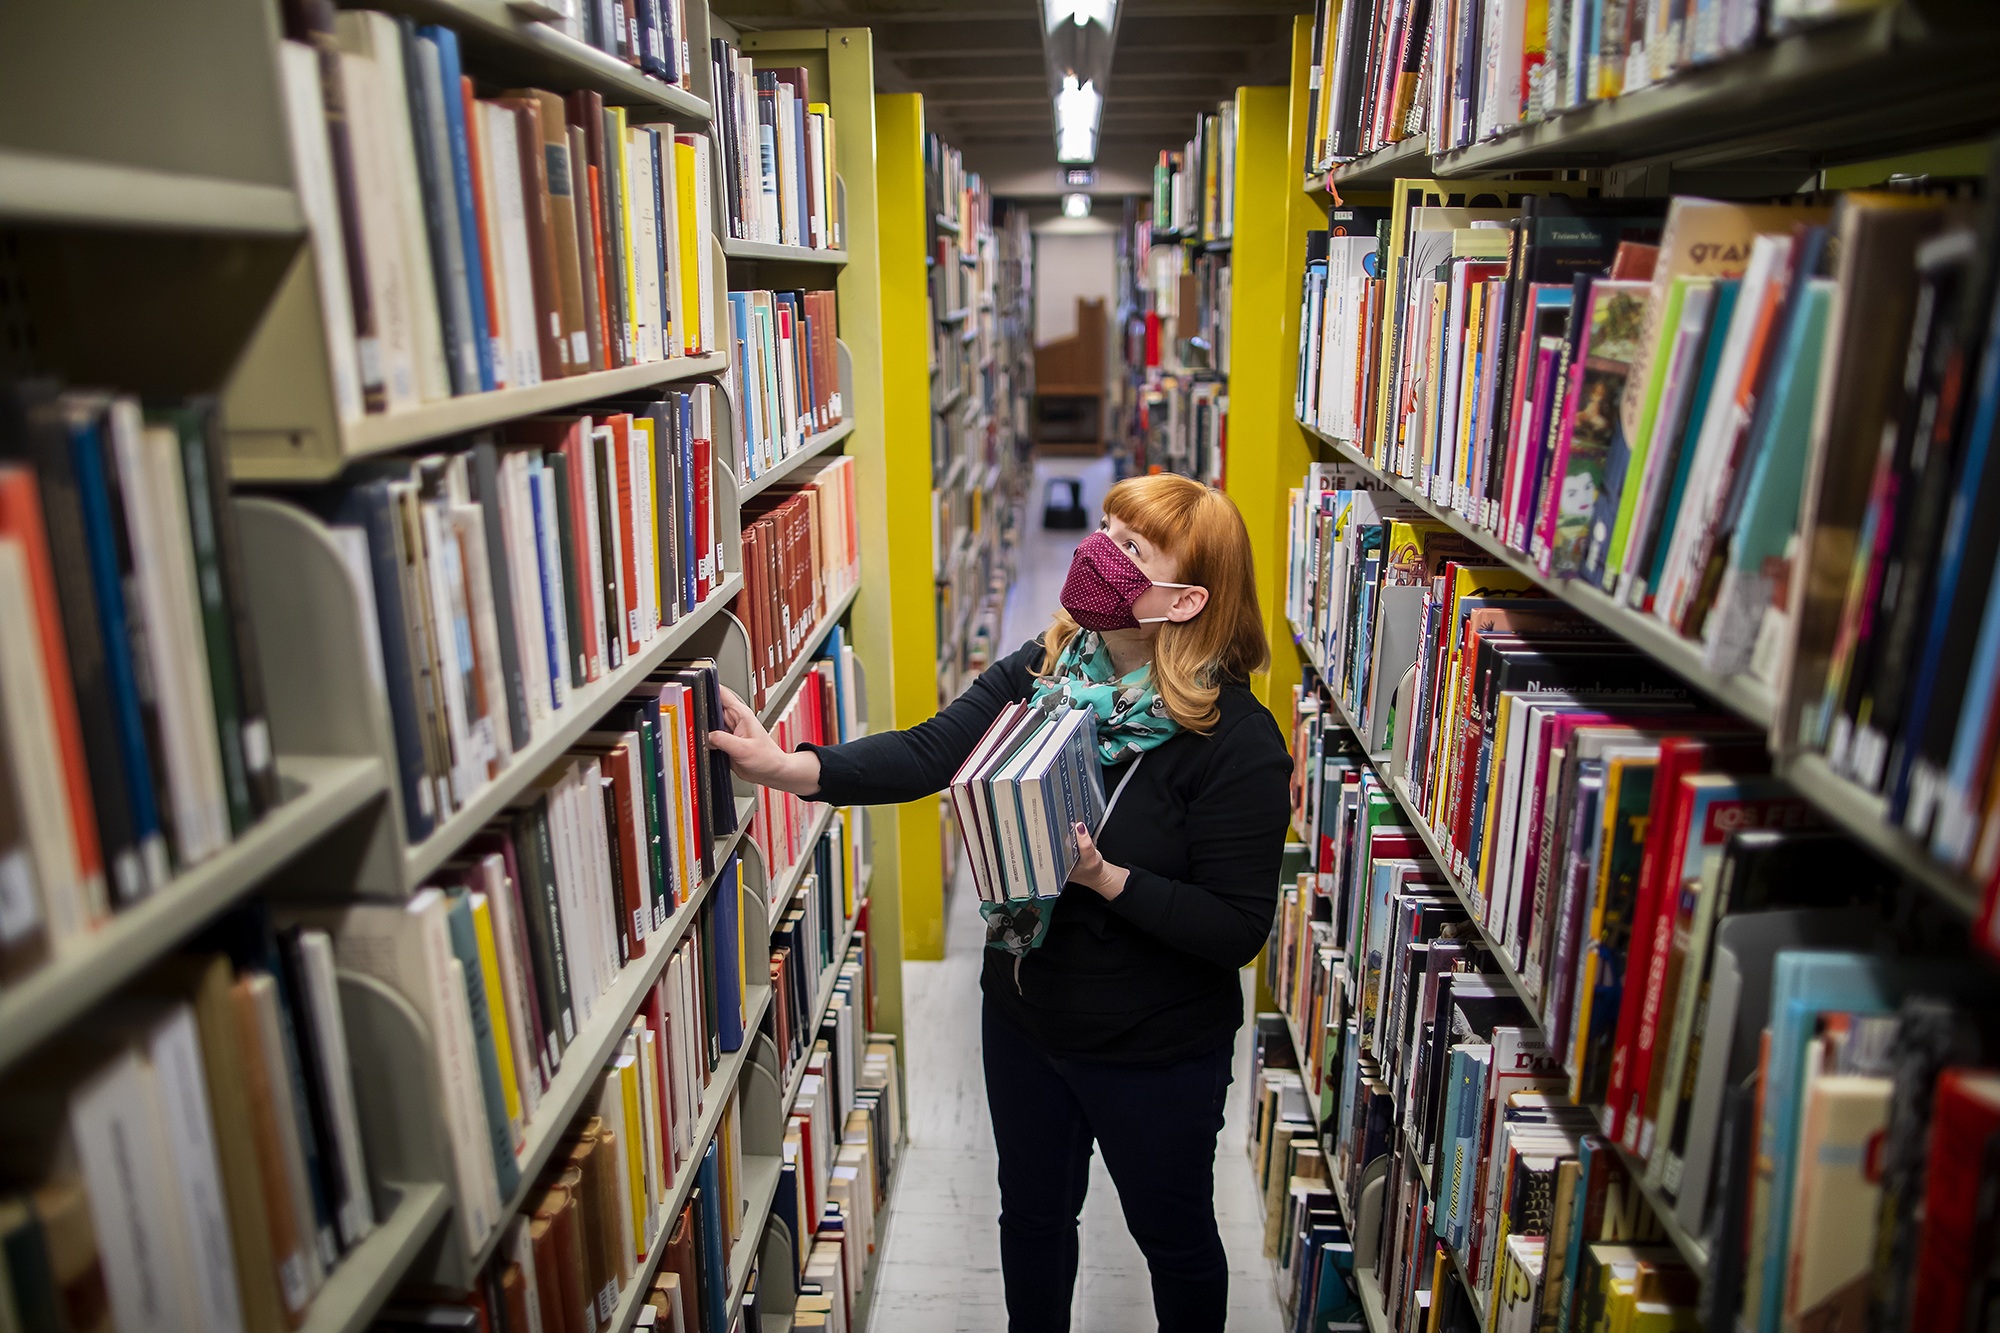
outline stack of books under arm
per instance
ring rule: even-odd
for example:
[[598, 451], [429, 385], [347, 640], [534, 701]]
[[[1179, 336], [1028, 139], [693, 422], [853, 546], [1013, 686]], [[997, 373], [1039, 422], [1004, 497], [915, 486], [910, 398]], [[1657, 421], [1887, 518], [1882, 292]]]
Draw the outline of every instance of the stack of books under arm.
[[[1821, 753], [1837, 775], [1886, 803], [1886, 819], [1991, 893], [2000, 880], [2000, 729], [1991, 725], [2000, 695], [2000, 463], [1989, 445], [2000, 410], [2000, 351], [1993, 296], [2000, 218], [1939, 194], [1842, 194], [1831, 206], [1566, 197], [1568, 182], [1398, 181], [1376, 272], [1304, 292], [1309, 327], [1300, 403], [1317, 405], [1314, 427], [1415, 488], [1550, 579], [1576, 579], [1686, 639], [1707, 671], [1768, 688], [1778, 749]], [[1453, 206], [1489, 192], [1493, 207]]]
[[1003, 709], [954, 777], [949, 790], [981, 899], [989, 902], [1059, 897], [1078, 858], [1077, 823], [1096, 831], [1106, 808], [1094, 710], [1065, 706], [1057, 693], [1036, 704], [1013, 702]]
[[716, 121], [722, 133], [724, 197], [730, 234], [733, 239], [819, 250], [844, 248], [837, 200], [835, 121], [827, 104], [812, 101], [808, 71], [801, 67], [755, 69], [739, 48], [722, 38], [711, 38], [711, 59], [717, 97]]
[[625, 107], [607, 107], [597, 92], [520, 89], [477, 99], [452, 29], [379, 13], [305, 4], [286, 7], [288, 31], [279, 51], [294, 162], [313, 247], [337, 410], [343, 419], [407, 410], [435, 401], [723, 349], [715, 318], [708, 134], [629, 124]]

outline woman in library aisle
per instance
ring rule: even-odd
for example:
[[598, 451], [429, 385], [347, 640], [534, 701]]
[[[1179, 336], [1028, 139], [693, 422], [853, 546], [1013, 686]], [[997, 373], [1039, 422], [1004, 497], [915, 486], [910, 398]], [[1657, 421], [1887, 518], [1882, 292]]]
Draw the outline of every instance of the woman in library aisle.
[[1242, 1007], [1237, 971], [1263, 947], [1273, 914], [1287, 817], [1288, 754], [1276, 722], [1246, 687], [1249, 674], [1268, 662], [1246, 529], [1223, 493], [1183, 477], [1160, 475], [1122, 481], [1105, 496], [1103, 529], [1079, 544], [1050, 629], [989, 669], [951, 706], [920, 726], [843, 745], [782, 752], [746, 706], [724, 700], [731, 733], [712, 736], [745, 779], [838, 804], [897, 804], [944, 789], [1006, 706], [1062, 690], [1095, 710], [1110, 807], [1094, 840], [1079, 828], [1079, 858], [1036, 946], [1017, 953], [989, 948], [982, 977], [985, 1080], [999, 1155], [1001, 1258], [1011, 1330], [1067, 1329], [1078, 1260], [1077, 1219], [1083, 1206], [1093, 1142], [1101, 1144], [1127, 1220], [1149, 1268], [1161, 1330], [1221, 1330], [1227, 1306], [1228, 1266], [1214, 1218], [1214, 1155]]

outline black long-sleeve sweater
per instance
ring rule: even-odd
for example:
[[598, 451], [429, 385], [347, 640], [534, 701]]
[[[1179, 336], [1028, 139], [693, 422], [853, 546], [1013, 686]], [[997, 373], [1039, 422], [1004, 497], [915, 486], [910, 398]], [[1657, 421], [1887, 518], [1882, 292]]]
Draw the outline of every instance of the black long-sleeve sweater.
[[[1128, 1063], [1164, 1063], [1208, 1051], [1232, 1035], [1243, 1019], [1237, 970], [1256, 956], [1266, 939], [1275, 908], [1288, 810], [1289, 758], [1278, 724], [1243, 683], [1230, 683], [1219, 692], [1220, 720], [1207, 736], [1183, 730], [1147, 753], [1096, 840], [1104, 859], [1130, 871], [1124, 890], [1109, 903], [1090, 888], [1070, 883], [1057, 901], [1045, 941], [1016, 967], [1012, 956], [988, 949], [981, 984], [988, 1001], [1050, 1052]], [[839, 805], [903, 803], [944, 789], [1005, 704], [1030, 698], [1041, 646], [1033, 641], [985, 671], [950, 707], [916, 727], [815, 750], [821, 762], [820, 800]], [[1106, 793], [1115, 790], [1128, 765], [1105, 771]]]

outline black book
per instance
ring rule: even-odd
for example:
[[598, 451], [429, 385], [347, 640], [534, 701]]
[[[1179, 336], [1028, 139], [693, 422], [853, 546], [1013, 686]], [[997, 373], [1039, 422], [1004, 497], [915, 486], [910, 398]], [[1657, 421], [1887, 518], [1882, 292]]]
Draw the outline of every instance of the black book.
[[630, 902], [625, 876], [623, 858], [615, 844], [619, 834], [618, 805], [613, 782], [606, 778], [599, 778], [598, 785], [606, 826], [615, 842], [607, 861], [614, 918], [619, 922], [619, 927], [612, 932], [616, 942], [618, 961], [621, 968], [631, 961], [629, 942], [632, 924], [626, 917]]
[[[592, 595], [599, 598], [607, 648], [606, 670], [614, 670], [624, 664], [628, 622], [624, 600], [624, 569], [620, 551], [623, 539], [618, 519], [619, 492], [613, 439], [608, 431], [601, 441], [593, 433], [582, 441], [594, 472], [596, 495], [595, 511], [600, 569], [592, 572], [596, 577]], [[585, 558], [585, 550], [579, 549], [579, 558]]]
[[1303, 174], [1311, 177], [1317, 170], [1321, 142], [1316, 137], [1320, 121], [1319, 108], [1321, 100], [1326, 94], [1328, 70], [1323, 67], [1326, 27], [1328, 20], [1328, 0], [1315, 0], [1309, 59], [1314, 75], [1309, 81], [1304, 158], [1300, 165]]
[[1330, 74], [1329, 94], [1336, 99], [1329, 115], [1329, 155], [1338, 159], [1357, 155], [1364, 100], [1362, 94], [1369, 68], [1369, 35], [1373, 30], [1376, 0], [1346, 0], [1340, 18], [1341, 32], [1337, 35], [1334, 68], [1322, 74], [1324, 83]]
[[740, 177], [737, 169], [742, 160], [743, 148], [738, 134], [739, 112], [731, 46], [724, 38], [711, 38], [711, 62], [716, 118], [722, 134], [724, 195], [732, 239], [744, 239]]
[[583, 588], [574, 528], [567, 455], [562, 450], [545, 454], [544, 463], [552, 478], [555, 494], [556, 520], [568, 638], [571, 654], [571, 687], [580, 688], [588, 682], [589, 646], [585, 642], [581, 618], [581, 597]]
[[135, 814], [130, 780], [150, 781], [146, 773], [128, 774], [126, 751], [120, 740], [121, 721], [128, 711], [133, 727], [130, 737], [142, 768], [150, 769], [137, 723], [137, 701], [129, 656], [123, 644], [114, 646], [122, 659], [114, 665], [107, 658], [101, 610], [93, 584], [89, 541], [57, 384], [48, 380], [22, 380], [0, 389], [0, 457], [27, 461], [34, 469], [52, 566], [102, 854], [116, 904], [136, 902], [149, 891], [148, 846], [156, 868], [164, 868], [165, 848], [147, 788], [144, 825]]
[[670, 678], [685, 686], [690, 707], [689, 723], [695, 759], [691, 766], [697, 800], [696, 839], [704, 877], [713, 876], [715, 869], [715, 830], [711, 767], [707, 761], [709, 750], [706, 734], [716, 726], [708, 711], [706, 694], [700, 671], [683, 669], [675, 671]]
[[393, 508], [387, 479], [377, 478], [348, 489], [329, 515], [331, 522], [361, 528], [367, 540], [387, 699], [396, 749], [398, 776], [408, 842], [419, 843], [434, 829], [436, 810], [429, 778], [413, 646], [410, 642]]
[[325, 1064], [314, 1020], [313, 1001], [299, 949], [299, 927], [291, 927], [278, 933], [274, 952], [276, 977], [285, 1004], [292, 1016], [306, 1113], [319, 1149], [317, 1161], [319, 1179], [313, 1183], [331, 1204], [337, 1249], [343, 1252], [361, 1239], [349, 1233], [344, 1224], [351, 1215], [347, 1208], [346, 1174], [333, 1126], [332, 1096], [324, 1077]]
[[547, 798], [544, 794], [516, 816], [513, 826], [517, 860], [523, 880], [522, 895], [530, 947], [547, 1025], [560, 1053], [576, 1037], [576, 1026], [550, 831], [548, 825]]

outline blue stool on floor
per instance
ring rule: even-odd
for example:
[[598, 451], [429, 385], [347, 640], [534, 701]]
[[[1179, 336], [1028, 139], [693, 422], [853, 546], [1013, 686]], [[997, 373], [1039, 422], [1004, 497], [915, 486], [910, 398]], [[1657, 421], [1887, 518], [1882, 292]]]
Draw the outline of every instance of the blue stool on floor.
[[1083, 503], [1080, 481], [1070, 478], [1052, 478], [1046, 482], [1043, 524], [1045, 530], [1080, 530], [1088, 526], [1088, 515]]

